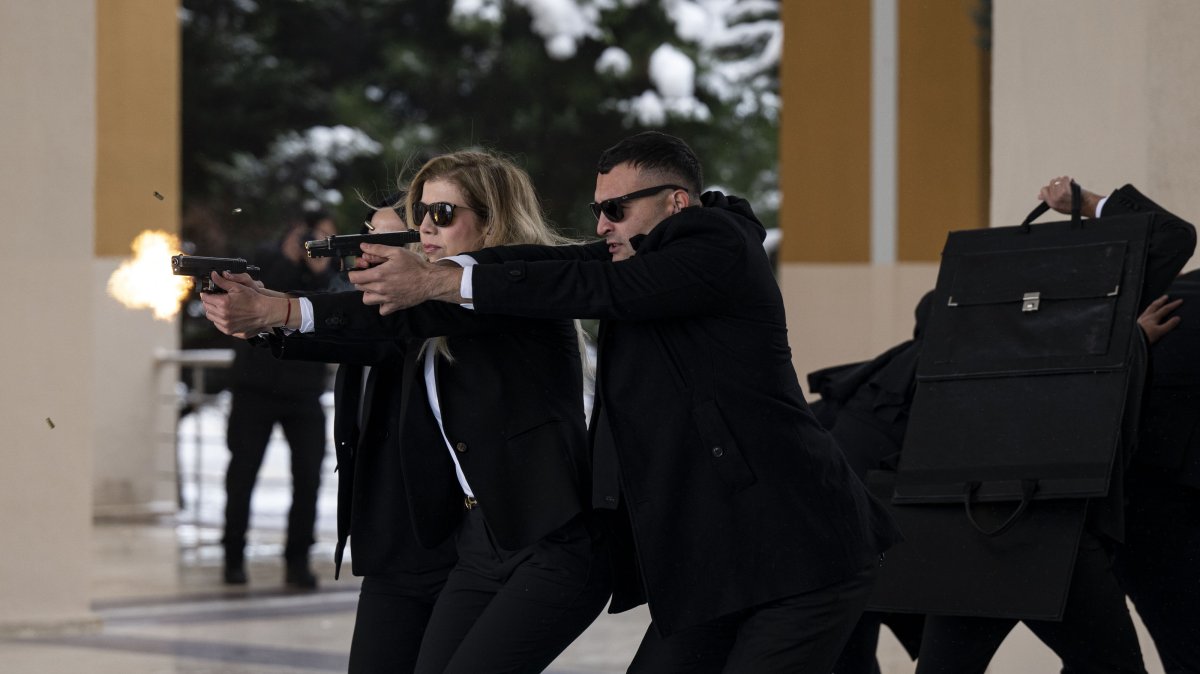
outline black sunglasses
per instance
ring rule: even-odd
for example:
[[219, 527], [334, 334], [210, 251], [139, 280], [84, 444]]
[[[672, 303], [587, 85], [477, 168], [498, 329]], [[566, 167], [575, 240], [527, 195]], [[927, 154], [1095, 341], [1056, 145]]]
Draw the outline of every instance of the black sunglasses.
[[455, 209], [459, 208], [472, 211], [486, 217], [484, 213], [478, 209], [445, 202], [436, 202], [429, 204], [420, 201], [414, 205], [414, 217], [418, 227], [424, 220], [427, 213], [434, 224], [439, 227], [449, 227], [452, 223]]
[[667, 189], [687, 191], [686, 188], [671, 184], [666, 184], [640, 190], [621, 196], [597, 202], [592, 202], [587, 205], [598, 221], [602, 213], [612, 222], [620, 222], [624, 217], [624, 203], [633, 200], [653, 195]]

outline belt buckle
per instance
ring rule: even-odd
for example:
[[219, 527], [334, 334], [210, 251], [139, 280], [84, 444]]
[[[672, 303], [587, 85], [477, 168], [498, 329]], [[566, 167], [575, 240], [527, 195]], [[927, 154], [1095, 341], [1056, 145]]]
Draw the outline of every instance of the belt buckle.
[[470, 496], [463, 496], [463, 502], [465, 509], [469, 511], [478, 506], [478, 500]]

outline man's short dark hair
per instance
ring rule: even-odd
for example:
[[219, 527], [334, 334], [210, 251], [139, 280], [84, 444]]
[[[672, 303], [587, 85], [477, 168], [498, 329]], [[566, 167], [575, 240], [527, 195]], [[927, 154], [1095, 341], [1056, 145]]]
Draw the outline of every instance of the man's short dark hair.
[[603, 152], [598, 163], [598, 173], [606, 174], [620, 164], [628, 163], [637, 170], [658, 173], [666, 179], [677, 181], [695, 195], [699, 195], [703, 182], [702, 168], [699, 160], [690, 147], [681, 139], [657, 131], [647, 131], [626, 138]]

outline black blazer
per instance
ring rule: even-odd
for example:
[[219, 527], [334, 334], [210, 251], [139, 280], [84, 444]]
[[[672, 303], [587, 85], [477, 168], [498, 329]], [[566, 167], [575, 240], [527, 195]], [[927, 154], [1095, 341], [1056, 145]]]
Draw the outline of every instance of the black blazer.
[[269, 338], [275, 356], [283, 359], [341, 363], [335, 376], [334, 439], [338, 473], [337, 544], [335, 551], [335, 579], [339, 574], [348, 537], [352, 553], [352, 572], [356, 575], [443, 575], [457, 558], [450, 540], [429, 551], [418, 543], [412, 526], [401, 463], [399, 439], [400, 379], [403, 373], [404, 349], [395, 342], [341, 342], [295, 333], [288, 335], [278, 333]]
[[[1154, 213], [1148, 245], [1145, 276], [1139, 304], [1139, 311], [1165, 292], [1194, 251], [1196, 243], [1196, 232], [1193, 226], [1146, 197], [1130, 184], [1113, 191], [1105, 203], [1100, 217], [1137, 213]], [[1139, 445], [1145, 436], [1143, 415], [1147, 404], [1162, 406], [1162, 402], [1145, 394], [1150, 370], [1148, 354], [1144, 348], [1134, 354], [1134, 374], [1127, 406], [1121, 445], [1122, 461], [1114, 467], [1113, 487], [1107, 497], [1093, 500], [1089, 505], [1088, 521], [1091, 530], [1118, 541], [1124, 541], [1124, 471], [1142, 451]]]
[[428, 303], [381, 318], [376, 307], [362, 305], [359, 292], [312, 296], [317, 336], [356, 340], [398, 339], [407, 351], [399, 384], [399, 439], [405, 484], [417, 536], [429, 548], [449, 538], [463, 514], [463, 492], [456, 479], [449, 451], [427, 401], [423, 363], [416, 355], [425, 337], [446, 336], [454, 362], [437, 359], [438, 394], [445, 431], [491, 530], [501, 547], [515, 551], [534, 543], [583, 512], [589, 475], [582, 388], [582, 371], [575, 330], [571, 320], [528, 320], [482, 315], [450, 304]]
[[1134, 463], [1143, 470], [1152, 471], [1163, 481], [1200, 489], [1200, 270], [1180, 275], [1166, 292], [1173, 299], [1181, 298], [1185, 301], [1174, 313], [1182, 319], [1179, 326], [1151, 347], [1151, 373], [1147, 398], [1144, 407], [1142, 432]]
[[606, 410], [637, 556], [616, 559], [616, 586], [610, 610], [620, 611], [647, 600], [658, 631], [667, 634], [748, 607], [826, 586], [859, 572], [899, 537], [889, 517], [852, 472], [828, 433], [819, 425], [806, 404], [791, 361], [782, 298], [761, 242], [766, 232], [743, 200], [711, 192], [702, 197], [703, 207], [688, 208], [660, 223], [637, 244], [635, 257], [613, 264], [603, 243], [555, 248], [525, 247], [491, 249], [477, 253], [472, 298], [478, 311], [537, 317], [592, 317], [604, 319], [598, 350], [597, 409]]
[[1144, 281], [1139, 307], [1144, 308], [1152, 301], [1163, 294], [1192, 255], [1196, 245], [1196, 231], [1191, 224], [1166, 210], [1142, 194], [1131, 185], [1127, 184], [1113, 192], [1105, 203], [1101, 213], [1101, 217], [1138, 213], [1155, 213], [1159, 216], [1155, 218], [1150, 236]]

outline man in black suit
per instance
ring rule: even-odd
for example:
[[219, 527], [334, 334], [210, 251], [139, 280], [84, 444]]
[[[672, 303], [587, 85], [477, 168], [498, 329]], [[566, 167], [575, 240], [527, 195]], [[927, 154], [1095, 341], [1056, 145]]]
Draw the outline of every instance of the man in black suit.
[[630, 671], [828, 672], [865, 605], [882, 553], [899, 537], [892, 522], [853, 474], [834, 443], [808, 410], [791, 362], [782, 298], [761, 243], [766, 232], [744, 200], [714, 192], [702, 194], [700, 162], [682, 140], [651, 131], [628, 138], [601, 155], [593, 209], [602, 243], [561, 247], [516, 246], [478, 251], [468, 269], [428, 265], [405, 251], [381, 247], [363, 248], [382, 262], [378, 267], [352, 272], [351, 279], [385, 314], [430, 299], [473, 303], [475, 311], [537, 318], [590, 317], [602, 319], [592, 426], [594, 507], [612, 510], [615, 589], [610, 611], [618, 612], [647, 602], [653, 619]]
[[1150, 632], [1168, 674], [1200, 672], [1200, 581], [1196, 578], [1200, 557], [1200, 302], [1200, 270], [1178, 276], [1165, 296], [1153, 302], [1139, 320], [1151, 346], [1151, 374], [1144, 408], [1140, 444], [1126, 478], [1128, 503], [1125, 545], [1118, 551], [1114, 570]]
[[[284, 432], [291, 453], [292, 495], [284, 554], [286, 585], [301, 589], [316, 589], [317, 580], [310, 567], [309, 550], [313, 543], [321, 469], [326, 447], [325, 415], [319, 399], [326, 388], [328, 368], [322, 363], [285, 363], [274, 359], [268, 351], [254, 348], [242, 340], [235, 341], [232, 371], [232, 399], [227, 430], [230, 458], [225, 477], [226, 491], [223, 580], [227, 584], [246, 584], [244, 553], [253, 491], [274, 426], [278, 424]], [[328, 259], [306, 259], [302, 244], [308, 238], [335, 233], [332, 220], [321, 214], [309, 214], [309, 222], [292, 224], [274, 246], [260, 248], [253, 257], [262, 270], [261, 280], [272, 287], [296, 290], [323, 290], [334, 276]]]

